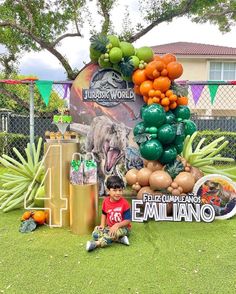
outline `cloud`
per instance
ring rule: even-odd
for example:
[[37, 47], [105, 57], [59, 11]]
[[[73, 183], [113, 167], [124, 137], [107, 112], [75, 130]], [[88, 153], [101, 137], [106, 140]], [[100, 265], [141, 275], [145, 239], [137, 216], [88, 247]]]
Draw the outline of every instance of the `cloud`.
[[[21, 74], [26, 76], [35, 75], [40, 79], [43, 80], [66, 80], [66, 76], [62, 67], [56, 66], [57, 63], [50, 62], [47, 62], [48, 56], [46, 53], [41, 53], [40, 55], [35, 53], [30, 53], [27, 58], [26, 56], [25, 56], [22, 61], [20, 66], [20, 70]], [[55, 59], [54, 56], [53, 59]]]

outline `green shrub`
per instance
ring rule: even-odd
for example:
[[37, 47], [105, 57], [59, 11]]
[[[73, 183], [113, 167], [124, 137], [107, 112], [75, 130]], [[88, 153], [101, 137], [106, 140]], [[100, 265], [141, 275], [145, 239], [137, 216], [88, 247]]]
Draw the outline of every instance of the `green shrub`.
[[226, 157], [230, 157], [236, 159], [236, 132], [224, 132], [216, 130], [206, 130], [202, 131], [199, 131], [194, 143], [194, 149], [202, 137], [206, 138], [203, 145], [201, 146], [204, 146], [210, 143], [214, 140], [222, 136], [226, 137], [225, 138], [225, 140], [229, 141], [229, 144], [219, 153], [223, 156]]

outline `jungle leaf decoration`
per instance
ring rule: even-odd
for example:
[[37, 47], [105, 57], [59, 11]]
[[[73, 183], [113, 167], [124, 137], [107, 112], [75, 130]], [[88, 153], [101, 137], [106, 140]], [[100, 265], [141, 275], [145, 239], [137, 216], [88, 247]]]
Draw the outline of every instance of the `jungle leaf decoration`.
[[109, 44], [109, 40], [105, 35], [99, 34], [97, 35], [95, 35], [90, 38], [91, 46], [94, 50], [96, 50], [102, 53], [106, 53], [107, 52], [107, 48], [105, 47]]

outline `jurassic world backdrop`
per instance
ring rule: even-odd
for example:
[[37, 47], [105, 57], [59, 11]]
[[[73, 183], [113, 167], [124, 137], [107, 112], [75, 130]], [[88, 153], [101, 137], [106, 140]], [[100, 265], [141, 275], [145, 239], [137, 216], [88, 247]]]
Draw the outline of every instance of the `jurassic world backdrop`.
[[132, 128], [140, 121], [140, 108], [144, 103], [142, 97], [133, 93], [133, 83], [123, 80], [120, 73], [111, 69], [101, 69], [97, 64], [91, 64], [86, 67], [78, 76], [72, 85], [70, 101], [70, 111], [73, 118], [73, 123], [70, 127], [82, 136], [81, 152], [93, 152], [98, 164], [98, 174], [100, 186], [100, 195], [104, 194], [104, 181], [110, 174], [124, 176], [127, 170], [131, 169], [132, 167], [141, 168], [143, 164], [136, 144], [133, 140]]

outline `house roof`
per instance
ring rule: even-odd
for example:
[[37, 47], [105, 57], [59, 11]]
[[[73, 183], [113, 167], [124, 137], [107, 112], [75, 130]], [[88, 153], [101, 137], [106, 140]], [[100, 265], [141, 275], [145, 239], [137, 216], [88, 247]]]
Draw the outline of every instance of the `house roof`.
[[152, 48], [155, 54], [161, 54], [170, 53], [178, 55], [208, 55], [212, 56], [212, 55], [216, 56], [218, 55], [223, 56], [221, 55], [230, 56], [236, 56], [236, 48], [221, 46], [197, 43], [185, 42], [177, 42], [173, 43], [170, 43], [161, 45], [153, 46]]

